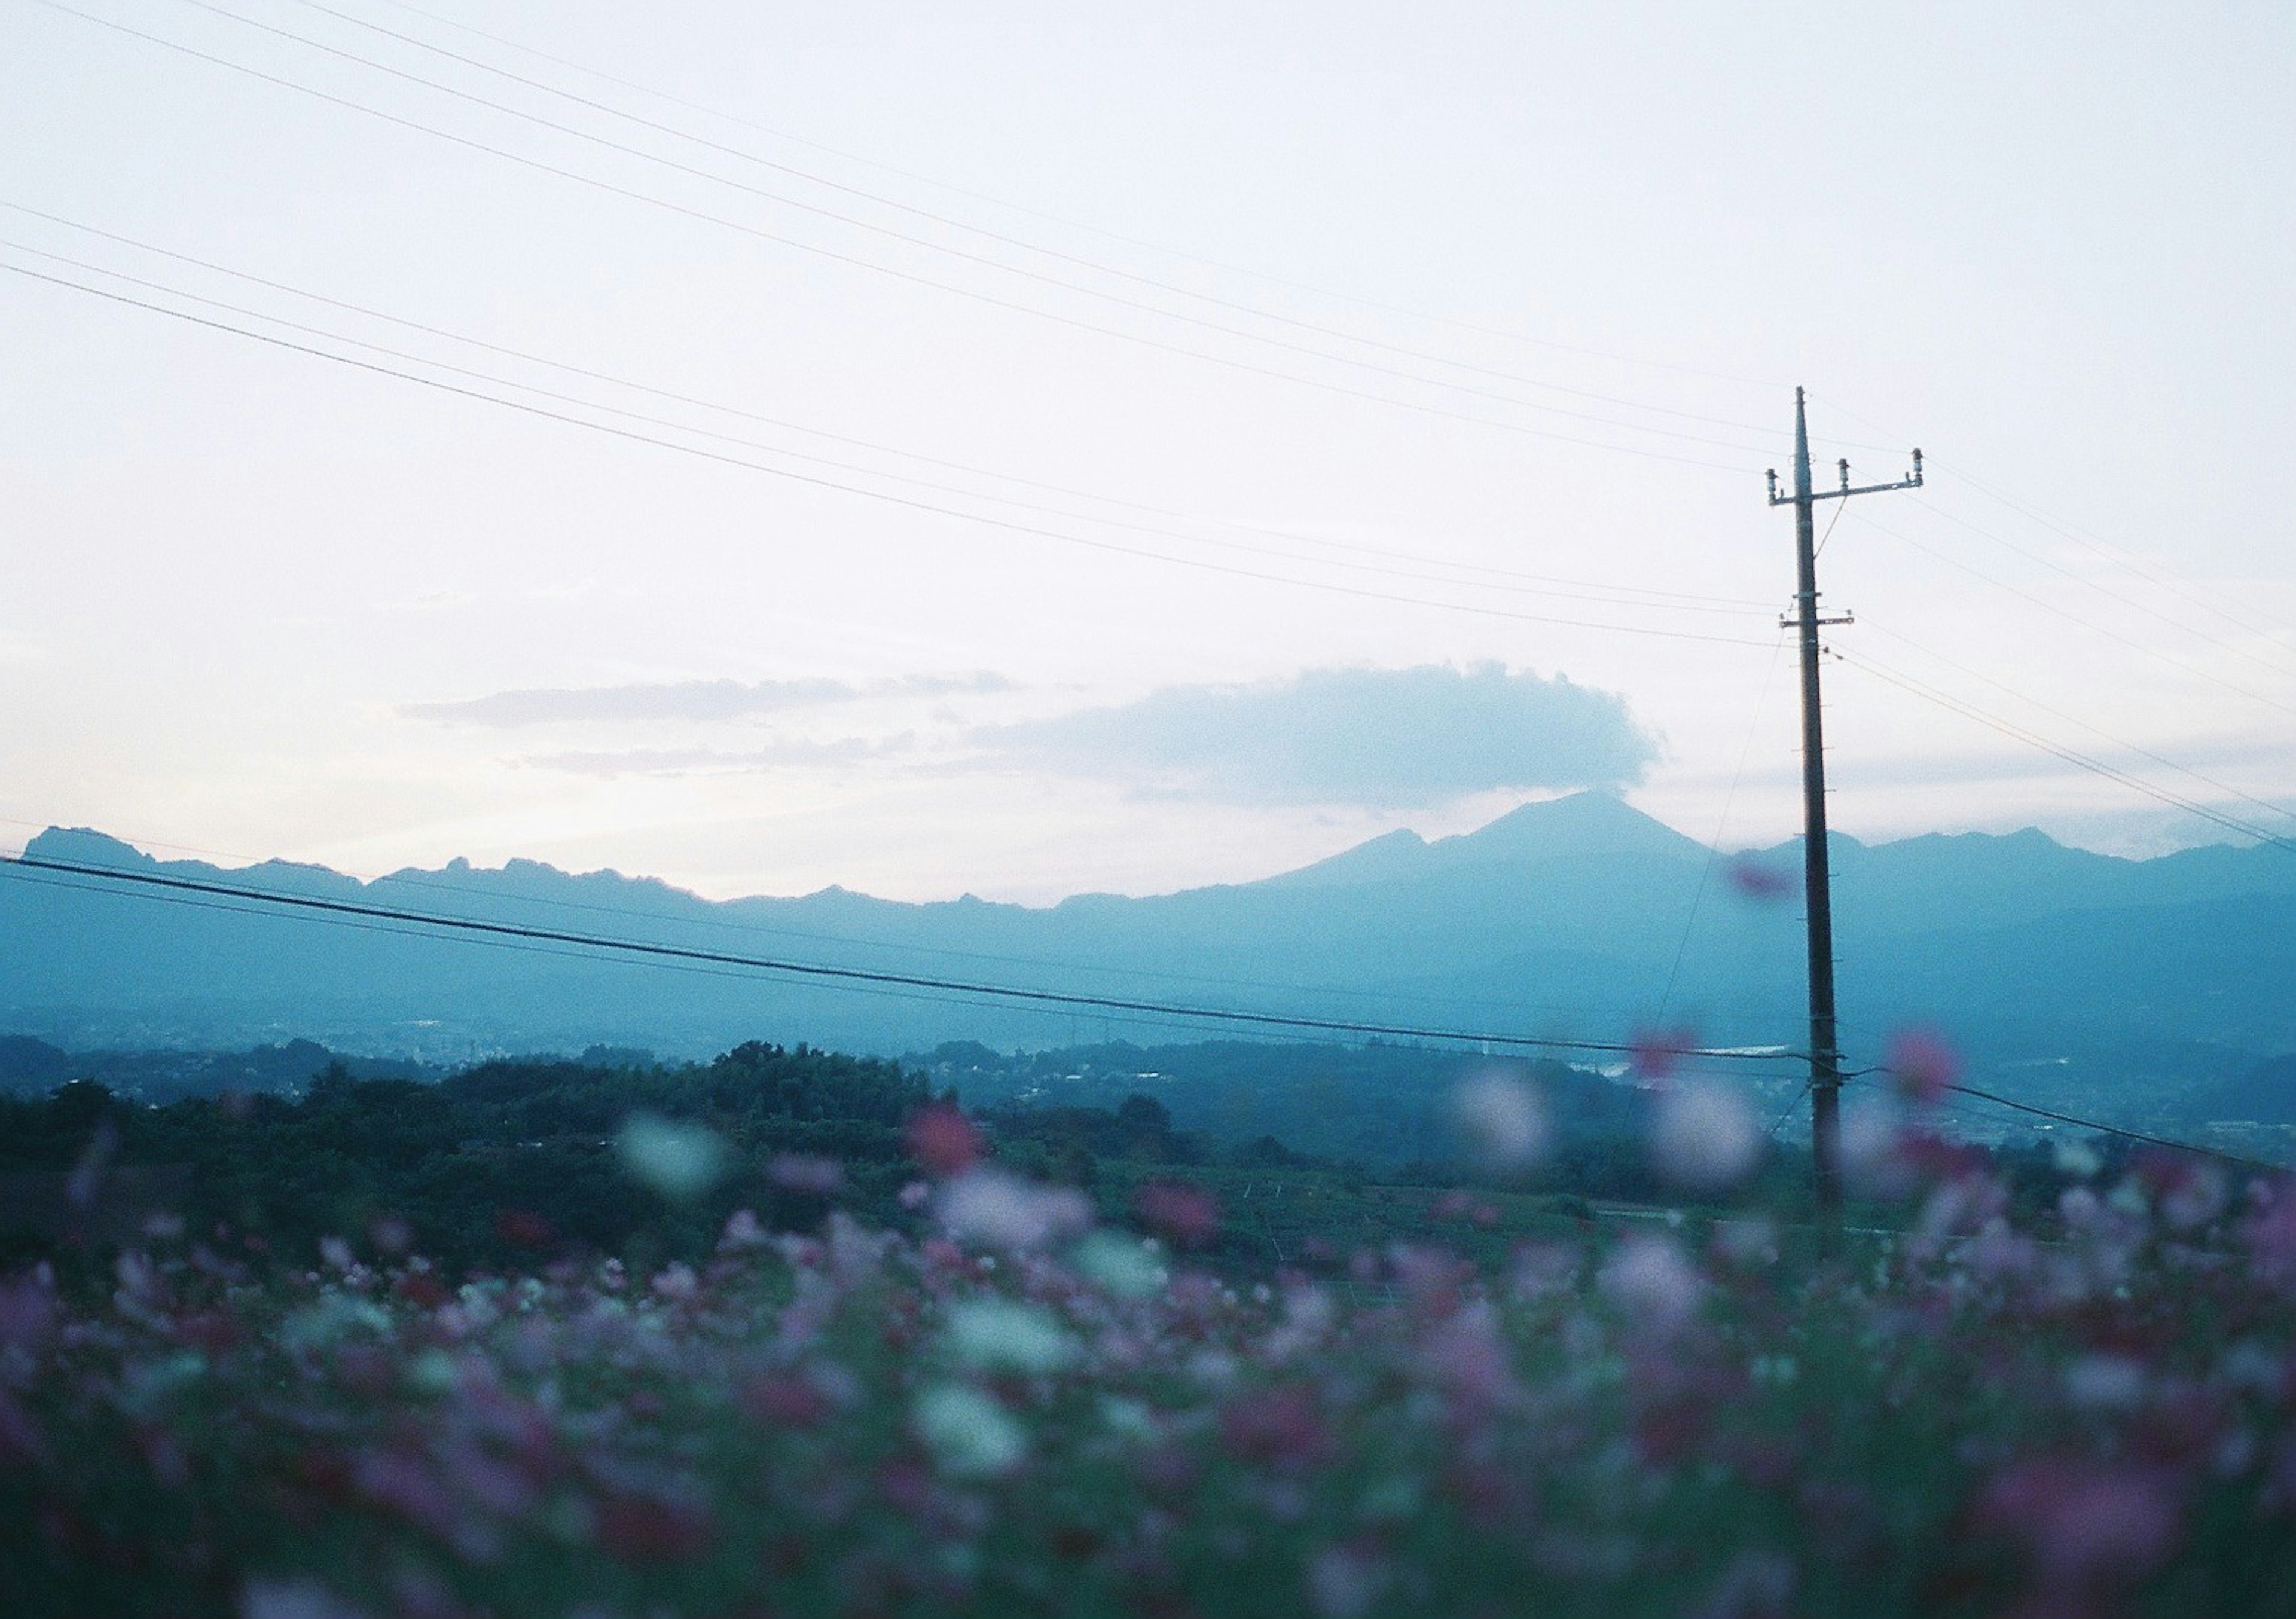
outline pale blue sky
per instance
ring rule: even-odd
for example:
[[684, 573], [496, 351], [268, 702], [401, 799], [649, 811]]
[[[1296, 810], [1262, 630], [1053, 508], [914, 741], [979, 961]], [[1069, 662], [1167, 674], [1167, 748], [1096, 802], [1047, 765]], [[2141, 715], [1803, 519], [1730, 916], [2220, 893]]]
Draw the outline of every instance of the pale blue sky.
[[[1810, 386], [1819, 450], [1879, 478], [1928, 451], [1930, 489], [1852, 503], [1824, 553], [1828, 601], [1858, 612], [1841, 647], [2174, 792], [2286, 832], [2296, 801], [2296, 536], [2281, 474], [2296, 416], [2296, 22], [2284, 7], [1228, 5], [1188, 7], [484, 4], [376, 0], [69, 0], [73, 9], [529, 159], [522, 165], [151, 43], [33, 0], [7, 0], [0, 27], [1, 261], [163, 303], [188, 291], [357, 339], [586, 399], [528, 402], [752, 461], [763, 445], [844, 462], [773, 464], [1070, 536], [992, 527], [586, 431], [1, 274], [0, 503], [8, 513], [0, 645], [0, 838], [62, 821], [158, 844], [378, 870], [462, 854], [651, 871], [718, 894], [845, 885], [906, 896], [1147, 890], [1262, 874], [1398, 824], [1452, 831], [1513, 802], [1506, 785], [1403, 805], [1327, 772], [1325, 797], [1170, 792], [1101, 756], [1019, 756], [988, 740], [1184, 687], [1283, 690], [1307, 672], [1488, 666], [1616, 693], [1658, 748], [1630, 797], [1693, 836], [1742, 845], [1784, 836], [1794, 820], [1791, 666], [1770, 651], [1791, 579], [1790, 526], [1762, 502], [1761, 469], [1784, 462], [1793, 383]], [[2101, 846], [2140, 850], [2225, 833], [1849, 667], [1831, 670], [1837, 824], [1866, 837], [2031, 822]], [[554, 373], [93, 237], [27, 208], [297, 288], [746, 414]], [[684, 169], [521, 120], [235, 21], [226, 12], [635, 147]], [[708, 139], [699, 146], [361, 29], [356, 17]], [[441, 713], [513, 692], [598, 692], [531, 724], [442, 724]], [[722, 111], [710, 118], [446, 26], [447, 17]], [[799, 428], [1117, 501], [1119, 509], [802, 435]], [[170, 284], [159, 295], [40, 253]], [[653, 702], [668, 689], [718, 691], [717, 706]]]

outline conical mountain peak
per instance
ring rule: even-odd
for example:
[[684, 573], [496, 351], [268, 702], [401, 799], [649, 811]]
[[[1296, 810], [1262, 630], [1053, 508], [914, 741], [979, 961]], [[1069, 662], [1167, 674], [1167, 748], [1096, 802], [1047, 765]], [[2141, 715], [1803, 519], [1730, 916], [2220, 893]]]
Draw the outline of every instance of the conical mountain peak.
[[1703, 857], [1704, 846], [1606, 792], [1585, 791], [1556, 798], [1526, 803], [1474, 831], [1439, 840], [1430, 846], [1430, 853], [1447, 863], [1515, 863], [1527, 861], [1634, 855], [1663, 858]]

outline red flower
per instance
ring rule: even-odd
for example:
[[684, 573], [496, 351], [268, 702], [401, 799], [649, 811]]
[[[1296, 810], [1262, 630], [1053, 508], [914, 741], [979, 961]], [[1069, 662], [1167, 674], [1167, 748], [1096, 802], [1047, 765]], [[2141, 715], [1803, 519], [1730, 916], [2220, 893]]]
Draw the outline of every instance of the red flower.
[[807, 1378], [786, 1374], [765, 1374], [752, 1379], [743, 1386], [740, 1395], [740, 1407], [752, 1420], [778, 1427], [809, 1427], [820, 1422], [829, 1412], [832, 1403], [823, 1390]]
[[1797, 884], [1791, 874], [1764, 864], [1748, 856], [1740, 856], [1728, 866], [1728, 876], [1734, 887], [1747, 898], [1759, 902], [1782, 900], [1792, 892]]
[[1181, 1182], [1160, 1182], [1143, 1185], [1135, 1195], [1135, 1208], [1142, 1222], [1177, 1245], [1199, 1246], [1210, 1241], [1219, 1227], [1219, 1210], [1217, 1201], [1203, 1189]]
[[912, 1157], [931, 1173], [943, 1177], [957, 1175], [971, 1166], [982, 1156], [984, 1142], [977, 1127], [958, 1108], [945, 1103], [930, 1104], [913, 1115], [907, 1127], [907, 1145]]
[[1682, 1056], [1696, 1046], [1695, 1032], [1683, 1026], [1669, 1028], [1645, 1030], [1636, 1034], [1629, 1043], [1630, 1061], [1636, 1075], [1645, 1083], [1660, 1082], [1671, 1075]]
[[693, 1558], [707, 1550], [715, 1538], [715, 1525], [705, 1508], [698, 1504], [671, 1501], [651, 1496], [630, 1494], [613, 1497], [601, 1503], [595, 1519], [599, 1542], [612, 1557], [631, 1563], [675, 1561]]
[[1240, 1460], [1287, 1468], [1307, 1468], [1320, 1460], [1329, 1447], [1329, 1435], [1320, 1416], [1313, 1391], [1302, 1384], [1284, 1384], [1248, 1394], [1225, 1408], [1220, 1416], [1220, 1434], [1226, 1448]]
[[409, 1271], [401, 1275], [395, 1283], [395, 1289], [399, 1295], [416, 1305], [426, 1310], [436, 1309], [447, 1302], [452, 1296], [440, 1281], [428, 1271]]
[[494, 1225], [496, 1235], [503, 1241], [515, 1247], [537, 1249], [549, 1247], [556, 1241], [556, 1233], [549, 1222], [540, 1215], [524, 1208], [504, 1207], [496, 1213]]

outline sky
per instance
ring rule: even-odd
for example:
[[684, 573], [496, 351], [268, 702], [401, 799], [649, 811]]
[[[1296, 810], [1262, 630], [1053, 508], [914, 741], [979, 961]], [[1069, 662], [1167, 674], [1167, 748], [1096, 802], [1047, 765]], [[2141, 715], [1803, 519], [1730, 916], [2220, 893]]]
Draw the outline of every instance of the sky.
[[2141, 854], [2296, 823], [2296, 536], [2283, 474], [2296, 414], [2296, 14], [2278, 6], [1353, 4], [609, 6], [572, 0], [9, 0], [0, 13], [0, 842], [86, 824], [164, 853], [318, 861], [359, 873], [519, 856], [658, 876], [715, 896], [845, 887], [903, 898], [1158, 892], [1292, 868], [1396, 827], [1456, 833], [1530, 797], [1597, 787], [1710, 844], [1771, 844], [1798, 828], [1792, 515], [1767, 503], [1806, 385], [1819, 482], [1895, 480], [1923, 449], [1926, 486], [1822, 506], [1827, 689], [1833, 824], [1866, 839], [2035, 824], [2086, 846]]

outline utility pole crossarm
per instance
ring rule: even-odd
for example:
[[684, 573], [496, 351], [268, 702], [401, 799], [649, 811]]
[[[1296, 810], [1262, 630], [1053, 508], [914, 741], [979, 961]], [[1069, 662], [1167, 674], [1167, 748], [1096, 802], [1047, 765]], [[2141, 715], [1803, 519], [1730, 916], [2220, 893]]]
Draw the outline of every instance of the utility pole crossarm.
[[[1923, 452], [1915, 447], [1911, 453], [1912, 470], [1906, 477], [1897, 481], [1851, 487], [1849, 484], [1849, 462], [1845, 459], [1838, 462], [1841, 478], [1841, 486], [1835, 489], [1812, 491], [1807, 498], [1813, 502], [1923, 487]], [[1769, 504], [1774, 507], [1794, 504], [1800, 497], [1791, 493], [1780, 494], [1776, 472], [1773, 469], [1768, 474], [1770, 489]]]
[[1798, 579], [1795, 611], [1781, 623], [1799, 630], [1801, 684], [1806, 914], [1815, 1182], [1820, 1209], [1828, 1215], [1838, 1211], [1841, 1200], [1839, 1093], [1841, 1080], [1836, 1012], [1820, 679], [1820, 626], [1850, 622], [1849, 617], [1821, 617], [1816, 585], [1814, 507], [1818, 501], [1918, 487], [1923, 484], [1922, 452], [1915, 448], [1910, 475], [1895, 482], [1852, 487], [1848, 460], [1838, 461], [1839, 487], [1821, 492], [1813, 489], [1804, 391], [1796, 388], [1795, 454], [1792, 491], [1782, 494], [1776, 470], [1768, 472], [1769, 505], [1795, 508]]

